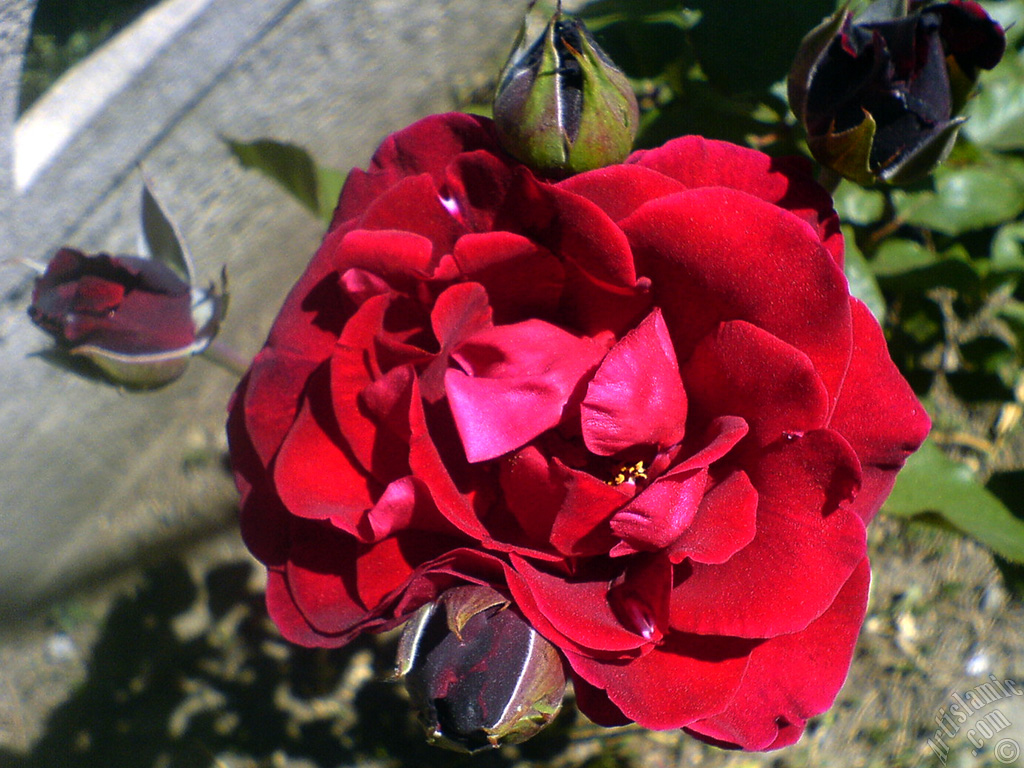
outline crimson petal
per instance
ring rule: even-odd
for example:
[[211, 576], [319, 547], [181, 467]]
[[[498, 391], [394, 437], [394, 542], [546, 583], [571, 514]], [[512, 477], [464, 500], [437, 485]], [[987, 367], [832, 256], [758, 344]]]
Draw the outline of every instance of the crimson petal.
[[869, 562], [865, 558], [853, 572], [828, 610], [801, 632], [771, 639], [753, 650], [744, 680], [728, 708], [722, 713], [688, 726], [698, 735], [751, 750], [776, 749], [795, 742], [803, 731], [807, 719], [830, 708], [847, 675], [858, 633], [865, 614], [870, 576]]
[[830, 426], [844, 436], [859, 456], [863, 471], [862, 488], [853, 504], [853, 509], [867, 522], [874, 516], [891, 490], [897, 474], [908, 457], [921, 446], [930, 428], [930, 418], [890, 358], [882, 331], [868, 309], [858, 300], [852, 299], [854, 338], [854, 354]]
[[669, 554], [672, 563], [679, 563], [688, 557], [695, 562], [710, 564], [722, 564], [753, 540], [756, 530], [757, 493], [744, 471], [734, 471], [709, 489], [702, 498], [692, 523], [671, 546]]
[[644, 727], [652, 729], [676, 729], [724, 711], [742, 682], [752, 648], [757, 642], [725, 637], [705, 637], [672, 632], [647, 654], [625, 662], [607, 662], [585, 656], [573, 651], [564, 651], [575, 673], [596, 687], [605, 691], [610, 701], [627, 717]]
[[588, 450], [598, 455], [609, 456], [635, 446], [653, 446], [663, 449], [680, 442], [684, 435], [687, 410], [687, 394], [684, 390], [670, 336], [660, 311], [656, 309], [608, 352], [588, 386], [581, 408], [582, 435]]
[[829, 407], [828, 394], [811, 361], [804, 353], [752, 324], [738, 320], [721, 323], [715, 331], [701, 340], [682, 370], [686, 388], [697, 412], [740, 416], [745, 419], [756, 441], [761, 445], [772, 442], [785, 432], [800, 434], [825, 426]]
[[667, 142], [661, 147], [634, 153], [627, 162], [658, 171], [692, 189], [704, 187], [726, 187], [748, 193], [792, 212], [813, 226], [821, 240], [838, 265], [842, 266], [843, 242], [838, 217], [833, 208], [831, 196], [815, 179], [812, 165], [803, 157], [771, 157], [761, 152], [727, 142], [688, 136]]
[[721, 565], [691, 563], [692, 572], [672, 591], [673, 628], [687, 632], [763, 638], [800, 631], [825, 611], [866, 552], [865, 526], [857, 515], [844, 506], [854, 494], [859, 473], [857, 458], [841, 436], [821, 429], [789, 442], [779, 442], [766, 450], [750, 474], [758, 495], [756, 537]]
[[722, 188], [706, 188], [665, 197], [645, 204], [621, 223], [634, 250], [641, 273], [650, 276], [655, 302], [661, 306], [680, 361], [688, 358], [699, 341], [725, 320], [745, 320], [774, 335], [808, 355], [834, 401], [845, 377], [852, 341], [847, 282], [841, 270], [827, 254], [810, 226], [795, 215], [743, 192]]
[[445, 374], [445, 386], [451, 410], [469, 461], [473, 463], [491, 459], [518, 448], [561, 421], [567, 405], [584, 377], [596, 366], [603, 352], [602, 348], [585, 338], [579, 338], [551, 324], [536, 319], [512, 325], [495, 327], [478, 332], [459, 347], [452, 356], [467, 372], [450, 369]]

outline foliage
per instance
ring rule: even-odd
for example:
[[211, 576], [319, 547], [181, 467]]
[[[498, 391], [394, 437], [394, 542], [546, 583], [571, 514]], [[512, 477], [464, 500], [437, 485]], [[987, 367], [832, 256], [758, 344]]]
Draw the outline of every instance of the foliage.
[[20, 113], [25, 112], [63, 73], [96, 49], [145, 10], [156, 4], [157, 0], [106, 0], [100, 4], [92, 0], [40, 0], [35, 10], [31, 35], [26, 51], [22, 73], [18, 107]]

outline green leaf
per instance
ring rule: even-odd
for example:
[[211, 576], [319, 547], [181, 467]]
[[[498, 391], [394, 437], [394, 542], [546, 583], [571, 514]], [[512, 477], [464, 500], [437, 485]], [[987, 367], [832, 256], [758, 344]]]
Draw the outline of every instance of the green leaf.
[[318, 206], [320, 218], [329, 226], [342, 189], [347, 175], [338, 169], [325, 167], [317, 167]]
[[846, 244], [845, 253], [844, 271], [848, 281], [851, 294], [865, 303], [877, 320], [881, 323], [886, 311], [886, 303], [869, 265], [857, 246], [852, 227], [847, 225], [842, 227]]
[[843, 221], [859, 225], [866, 225], [878, 222], [883, 216], [885, 209], [885, 195], [881, 191], [867, 189], [851, 181], [843, 179], [833, 194], [835, 207], [837, 212]]
[[1015, 222], [1000, 227], [992, 241], [990, 257], [992, 269], [1001, 272], [1024, 272], [1024, 222]]
[[899, 190], [892, 191], [892, 201], [899, 217], [909, 224], [952, 235], [996, 225], [1016, 218], [1024, 209], [1024, 184], [1013, 165], [1021, 161], [1002, 158], [999, 165], [973, 165], [957, 169], [941, 168], [935, 173], [935, 191], [911, 193]]
[[997, 554], [1015, 563], [1024, 563], [1024, 522], [1013, 515], [997, 497], [974, 480], [969, 468], [948, 458], [930, 439], [908, 461], [898, 477], [895, 488], [883, 508], [888, 514], [909, 518], [937, 514], [950, 525], [980, 542]]
[[280, 185], [300, 203], [314, 214], [319, 216], [321, 212], [316, 164], [308, 152], [299, 146], [270, 139], [260, 139], [250, 142], [242, 142], [229, 139], [225, 139], [232, 151], [244, 167], [258, 170]]
[[992, 72], [983, 72], [980, 78], [981, 89], [969, 103], [965, 112], [969, 118], [964, 129], [965, 135], [977, 145], [994, 150], [1012, 150], [1024, 148], [1024, 61], [1010, 53]]
[[917, 269], [932, 265], [937, 259], [936, 255], [923, 245], [915, 241], [899, 238], [888, 238], [882, 242], [870, 264], [875, 275], [881, 277], [899, 275]]
[[143, 187], [140, 211], [140, 251], [148, 257], [172, 269], [179, 277], [190, 285], [194, 283], [193, 266], [183, 239], [179, 232], [154, 195], [150, 181], [143, 173]]

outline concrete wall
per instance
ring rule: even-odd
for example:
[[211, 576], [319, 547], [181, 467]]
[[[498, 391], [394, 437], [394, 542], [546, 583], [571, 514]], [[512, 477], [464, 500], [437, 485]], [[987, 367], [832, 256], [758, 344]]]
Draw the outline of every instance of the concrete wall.
[[238, 167], [220, 137], [273, 137], [306, 146], [321, 162], [344, 168], [364, 164], [382, 136], [423, 115], [452, 107], [455, 90], [481, 82], [501, 64], [525, 4], [506, 0], [166, 0], [71, 73], [15, 125], [13, 96], [32, 0], [0, 0], [0, 482], [0, 613], [13, 612], [177, 542], [200, 536], [233, 520], [235, 493], [220, 464], [225, 404], [235, 382], [230, 374], [196, 359], [182, 380], [156, 393], [130, 395], [59, 371], [34, 355], [49, 342], [25, 317], [33, 275], [10, 259], [44, 261], [63, 243], [91, 251], [135, 251], [141, 163], [190, 244], [199, 275], [211, 280], [226, 263], [231, 280], [231, 310], [220, 339], [250, 355], [258, 349], [279, 303], [317, 245], [321, 225], [270, 182]]

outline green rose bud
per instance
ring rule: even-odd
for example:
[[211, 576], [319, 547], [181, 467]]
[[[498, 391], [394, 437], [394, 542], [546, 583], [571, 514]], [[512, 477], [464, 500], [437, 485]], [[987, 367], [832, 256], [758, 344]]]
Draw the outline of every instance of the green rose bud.
[[559, 8], [548, 22], [542, 35], [528, 45], [525, 20], [513, 51], [500, 76], [493, 109], [496, 131], [505, 150], [541, 175], [561, 177], [620, 162], [630, 153], [638, 127], [638, 107], [634, 93], [626, 77], [600, 48], [581, 21], [565, 18]]
[[437, 601], [423, 606], [407, 624], [399, 644], [395, 675], [403, 678], [431, 743], [462, 752], [475, 752], [488, 748], [525, 741], [546, 726], [559, 712], [565, 688], [564, 664], [556, 649], [535, 631], [497, 590], [483, 586], [468, 586], [449, 589]]

